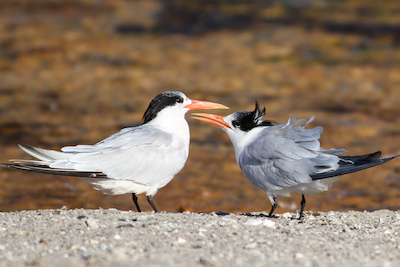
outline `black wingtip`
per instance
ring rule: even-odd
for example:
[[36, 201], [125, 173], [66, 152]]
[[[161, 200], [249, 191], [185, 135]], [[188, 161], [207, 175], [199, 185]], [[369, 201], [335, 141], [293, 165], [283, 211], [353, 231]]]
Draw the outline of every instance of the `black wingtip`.
[[356, 162], [369, 162], [374, 161], [378, 159], [379, 159], [382, 154], [382, 152], [380, 151], [375, 151], [377, 152], [373, 152], [373, 153], [356, 156], [346, 156], [342, 155], [338, 157], [345, 160], [350, 160]]
[[1, 166], [13, 169], [20, 170], [28, 171], [39, 172], [39, 165], [28, 165], [12, 163], [0, 163]]
[[0, 163], [0, 167], [1, 166], [14, 169], [22, 169], [18, 167], [21, 165], [19, 164], [3, 163], [2, 163]]
[[18, 164], [4, 163], [0, 163], [0, 165], [9, 168], [13, 169], [26, 171], [39, 173], [63, 176], [68, 176], [84, 178], [109, 178], [104, 173], [100, 172], [88, 172], [71, 170], [53, 169], [48, 166], [44, 165], [28, 164]]
[[313, 180], [317, 180], [339, 176], [355, 172], [370, 168], [387, 162], [396, 158], [400, 157], [400, 155], [393, 156], [384, 158], [379, 158], [381, 154], [381, 150], [373, 153], [359, 156], [339, 156], [340, 159], [342, 159], [339, 163], [339, 168], [335, 171], [333, 171], [311, 175], [310, 175]]
[[370, 157], [369, 155], [368, 160], [373, 161], [379, 159], [381, 157], [382, 153], [381, 151], [377, 151], [375, 152], [370, 154]]
[[392, 156], [384, 158], [379, 159], [382, 160], [385, 162], [389, 161], [396, 158], [400, 157], [400, 153], [399, 155]]

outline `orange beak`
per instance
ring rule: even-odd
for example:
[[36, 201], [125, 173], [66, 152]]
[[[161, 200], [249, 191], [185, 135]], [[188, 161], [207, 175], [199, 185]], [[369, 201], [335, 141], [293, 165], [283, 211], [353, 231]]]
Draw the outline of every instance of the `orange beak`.
[[185, 106], [185, 108], [188, 108], [189, 110], [193, 110], [210, 109], [229, 109], [229, 108], [221, 104], [214, 103], [210, 102], [194, 100], [192, 100], [192, 103], [188, 105]]
[[212, 124], [214, 124], [222, 128], [230, 128], [230, 126], [222, 119], [225, 117], [221, 116], [212, 114], [202, 113], [194, 113], [193, 115], [192, 113], [192, 118], [202, 121]]

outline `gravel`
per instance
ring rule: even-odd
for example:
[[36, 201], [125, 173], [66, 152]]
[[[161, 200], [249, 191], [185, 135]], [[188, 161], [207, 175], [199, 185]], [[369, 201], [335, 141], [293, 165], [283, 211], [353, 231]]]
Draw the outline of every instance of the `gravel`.
[[180, 213], [120, 211], [116, 209], [99, 209], [95, 210], [79, 209], [69, 210], [65, 207], [57, 210], [37, 210], [0, 213], [0, 266], [75, 266], [175, 266], [243, 266], [248, 263], [254, 266], [337, 266], [341, 265], [366, 266], [400, 266], [400, 212], [385, 210], [370, 212], [351, 211], [347, 212], [305, 212], [305, 217], [302, 221], [296, 220], [297, 214], [290, 213], [278, 214], [276, 219], [265, 218], [265, 213], [238, 214], [218, 213], [209, 214], [186, 212]]

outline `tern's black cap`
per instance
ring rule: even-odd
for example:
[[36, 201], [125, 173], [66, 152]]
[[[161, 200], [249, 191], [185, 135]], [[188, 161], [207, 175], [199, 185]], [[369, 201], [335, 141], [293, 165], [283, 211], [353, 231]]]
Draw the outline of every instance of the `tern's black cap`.
[[274, 121], [265, 120], [261, 120], [265, 114], [265, 107], [261, 110], [260, 110], [258, 102], [256, 100], [255, 106], [255, 110], [251, 112], [247, 111], [237, 112], [237, 116], [235, 120], [231, 121], [234, 127], [238, 127], [243, 131], [249, 131], [254, 128], [260, 126], [270, 126], [274, 125]]
[[183, 97], [183, 93], [175, 91], [167, 91], [157, 95], [150, 103], [146, 111], [143, 116], [143, 120], [144, 120], [143, 124], [147, 123], [155, 118], [160, 111], [169, 106], [173, 106], [177, 103], [183, 103], [184, 99]]

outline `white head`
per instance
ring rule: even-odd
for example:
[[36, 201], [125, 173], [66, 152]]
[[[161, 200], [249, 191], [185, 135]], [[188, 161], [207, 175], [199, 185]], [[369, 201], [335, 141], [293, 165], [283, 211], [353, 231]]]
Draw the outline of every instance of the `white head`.
[[227, 107], [220, 104], [210, 102], [193, 100], [189, 99], [184, 93], [176, 91], [167, 91], [157, 95], [150, 103], [146, 111], [143, 116], [144, 124], [157, 120], [167, 120], [184, 119], [184, 115], [190, 110], [205, 109], [227, 109]]
[[227, 133], [236, 149], [241, 149], [243, 145], [248, 143], [261, 130], [265, 127], [268, 127], [274, 125], [275, 121], [263, 120], [263, 116], [265, 115], [265, 107], [262, 111], [259, 108], [258, 102], [256, 102], [256, 106], [254, 111], [242, 111], [233, 113], [224, 117], [216, 115], [203, 113], [195, 113], [193, 118], [204, 121], [209, 123], [214, 124], [220, 127]]

